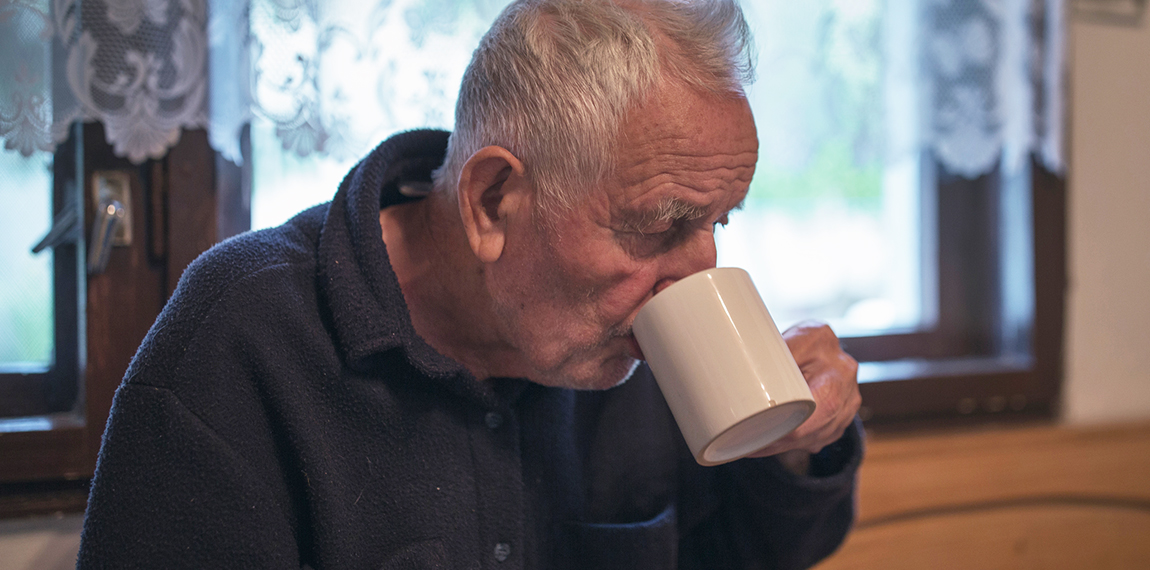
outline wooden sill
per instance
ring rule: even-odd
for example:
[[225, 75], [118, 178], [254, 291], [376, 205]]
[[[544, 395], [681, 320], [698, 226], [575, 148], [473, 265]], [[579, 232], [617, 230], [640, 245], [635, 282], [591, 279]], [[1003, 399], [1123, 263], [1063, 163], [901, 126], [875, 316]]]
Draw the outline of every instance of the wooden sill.
[[860, 476], [858, 525], [841, 550], [818, 567], [823, 570], [843, 568], [1150, 568], [1150, 480], [1150, 421], [1131, 424], [1103, 426], [1046, 425], [871, 437]]

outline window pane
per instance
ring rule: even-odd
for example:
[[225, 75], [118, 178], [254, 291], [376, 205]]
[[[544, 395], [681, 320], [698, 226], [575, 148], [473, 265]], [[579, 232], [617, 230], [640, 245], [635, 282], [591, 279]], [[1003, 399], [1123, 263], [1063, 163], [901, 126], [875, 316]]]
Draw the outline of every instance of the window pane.
[[[760, 157], [745, 208], [731, 217], [728, 227], [718, 232], [719, 264], [744, 267], [749, 271], [781, 329], [807, 317], [829, 321], [840, 335], [872, 334], [889, 329], [916, 329], [923, 320], [918, 158], [913, 149], [899, 154], [900, 140], [913, 140], [914, 94], [912, 48], [902, 37], [898, 15], [878, 1], [815, 1], [764, 0], [744, 5], [759, 48], [758, 79], [748, 92], [759, 132]], [[898, 103], [903, 112], [890, 117], [883, 110]]]
[[335, 0], [318, 4], [314, 12], [288, 12], [272, 0], [253, 0], [251, 11], [256, 116], [252, 124], [253, 181], [252, 192], [252, 229], [278, 225], [305, 207], [329, 200], [350, 168], [383, 139], [397, 132], [415, 128], [452, 128], [457, 90], [472, 53], [483, 33], [509, 0]]
[[[873, 334], [894, 329], [917, 329], [928, 323], [932, 308], [924, 301], [919, 162], [917, 141], [913, 3], [884, 3], [877, 0], [763, 0], [742, 3], [758, 44], [758, 80], [748, 90], [760, 137], [760, 160], [746, 205], [718, 235], [719, 264], [747, 268], [781, 328], [807, 317], [828, 320], [841, 335]], [[441, 2], [418, 0], [327, 2], [319, 22], [286, 25], [264, 1], [253, 4], [252, 29], [262, 50], [255, 52], [257, 96], [262, 112], [253, 123], [253, 229], [278, 224], [306, 206], [328, 200], [349, 168], [374, 144], [395, 131], [422, 126], [449, 128], [460, 77], [479, 37], [505, 2], [476, 0], [454, 2], [455, 10], [444, 10]], [[350, 35], [323, 44], [315, 41], [334, 22]], [[384, 35], [389, 41], [374, 51], [362, 50]], [[388, 33], [373, 34], [365, 23]], [[305, 153], [318, 146], [323, 153]]]
[[251, 124], [252, 167], [252, 187], [251, 228], [256, 229], [271, 227], [281, 224], [308, 207], [330, 200], [336, 191], [340, 182], [358, 159], [338, 159], [328, 155], [311, 154], [304, 156], [283, 148], [276, 134], [276, 126], [263, 117], [255, 117]]
[[52, 154], [39, 151], [27, 159], [16, 152], [0, 150], [0, 235], [0, 369], [34, 369], [50, 367], [53, 356], [53, 290], [51, 249], [36, 255], [30, 250], [49, 229], [51, 220]]

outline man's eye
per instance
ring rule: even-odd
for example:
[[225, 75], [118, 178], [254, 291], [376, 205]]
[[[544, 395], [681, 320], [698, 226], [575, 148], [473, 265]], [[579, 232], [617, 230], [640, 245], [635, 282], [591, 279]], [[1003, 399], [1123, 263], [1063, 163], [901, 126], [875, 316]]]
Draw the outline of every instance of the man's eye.
[[667, 222], [662, 222], [648, 226], [639, 231], [640, 234], [646, 236], [664, 236], [678, 229], [678, 224], [669, 221]]
[[643, 258], [663, 253], [675, 247], [688, 233], [684, 224], [673, 222], [666, 222], [653, 225], [620, 234], [620, 239], [624, 246], [634, 257]]

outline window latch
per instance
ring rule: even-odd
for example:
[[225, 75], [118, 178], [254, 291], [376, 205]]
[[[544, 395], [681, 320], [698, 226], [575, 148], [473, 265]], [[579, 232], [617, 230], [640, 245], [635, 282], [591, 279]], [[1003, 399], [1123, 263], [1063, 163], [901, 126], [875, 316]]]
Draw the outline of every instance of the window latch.
[[93, 174], [93, 199], [97, 205], [88, 246], [87, 271], [89, 275], [95, 275], [105, 272], [113, 246], [131, 246], [131, 217], [128, 208], [131, 203], [130, 190], [130, 176], [127, 171], [98, 171]]
[[96, 275], [105, 271], [117, 231], [122, 227], [126, 215], [124, 206], [118, 200], [106, 200], [100, 204], [92, 230], [87, 263], [87, 270], [89, 275]]
[[78, 209], [73, 202], [64, 207], [55, 217], [49, 231], [32, 249], [32, 254], [38, 254], [46, 249], [74, 243], [80, 240], [82, 233]]

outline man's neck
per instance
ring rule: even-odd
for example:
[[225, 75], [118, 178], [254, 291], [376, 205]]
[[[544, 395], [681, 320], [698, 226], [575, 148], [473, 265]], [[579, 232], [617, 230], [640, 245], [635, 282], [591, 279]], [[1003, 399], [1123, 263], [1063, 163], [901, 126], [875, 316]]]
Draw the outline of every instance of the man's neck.
[[511, 375], [492, 366], [492, 362], [513, 362], [517, 360], [514, 350], [503, 342], [486, 288], [482, 265], [469, 247], [454, 200], [434, 192], [425, 199], [385, 208], [380, 213], [381, 230], [391, 264], [401, 287], [416, 333], [439, 352], [460, 362], [478, 379]]

